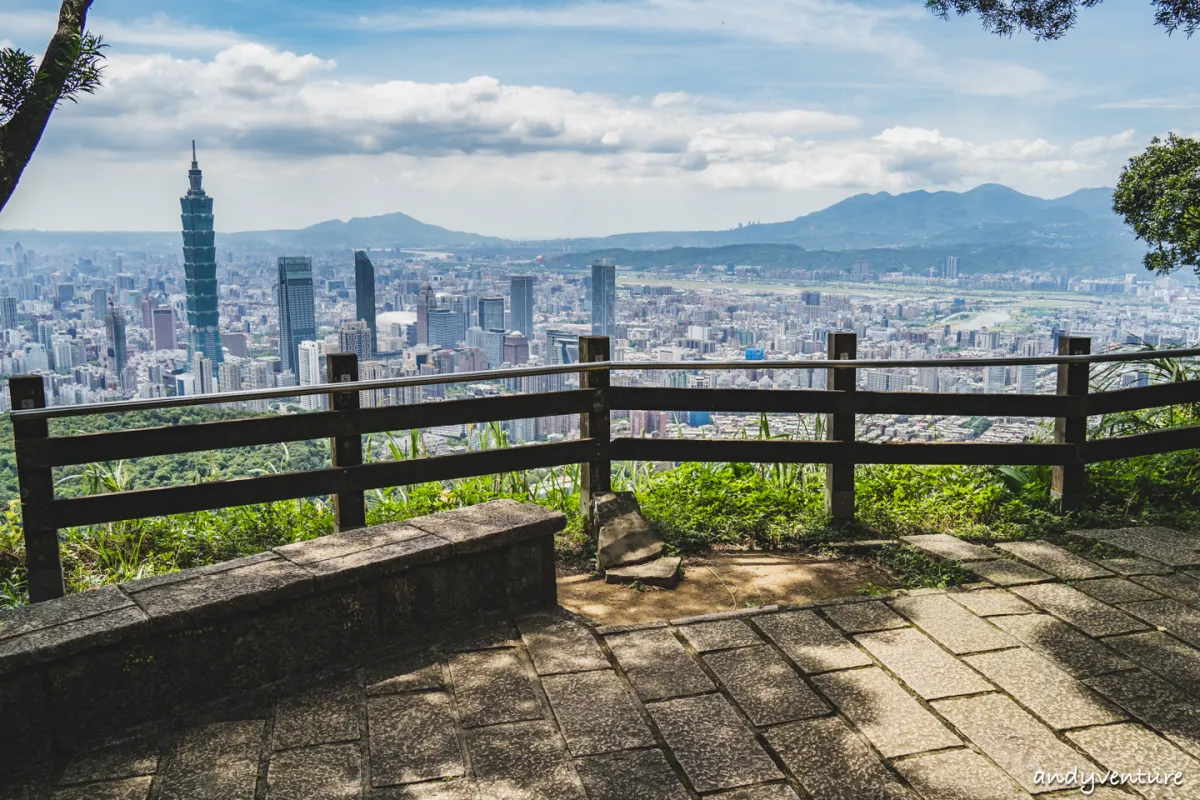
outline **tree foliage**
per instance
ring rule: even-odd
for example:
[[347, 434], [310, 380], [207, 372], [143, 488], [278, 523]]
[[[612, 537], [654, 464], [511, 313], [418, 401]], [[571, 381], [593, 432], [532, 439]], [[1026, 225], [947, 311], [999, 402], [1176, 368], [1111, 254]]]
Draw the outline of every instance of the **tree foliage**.
[[86, 15], [94, 0], [63, 0], [55, 33], [47, 46], [41, 63], [34, 69], [34, 57], [16, 48], [0, 48], [0, 211], [6, 205], [39, 143], [53, 110], [64, 100], [75, 102], [81, 94], [93, 94], [102, 82], [105, 45], [100, 37], [86, 31]]
[[[948, 19], [952, 13], [957, 15], [978, 14], [985, 31], [1008, 37], [1019, 31], [1029, 31], [1038, 39], [1056, 40], [1060, 38], [1076, 24], [1079, 9], [1097, 6], [1103, 0], [926, 0], [926, 7], [941, 19]], [[1188, 38], [1200, 28], [1200, 0], [1152, 0], [1156, 25], [1163, 27], [1170, 34], [1181, 29]]]
[[1151, 247], [1142, 260], [1147, 269], [1164, 275], [1182, 267], [1190, 267], [1200, 274], [1200, 140], [1169, 134], [1165, 141], [1155, 137], [1145, 152], [1133, 157], [1123, 170], [1114, 193], [1114, 211], [1123, 217], [1139, 239], [1144, 241]]

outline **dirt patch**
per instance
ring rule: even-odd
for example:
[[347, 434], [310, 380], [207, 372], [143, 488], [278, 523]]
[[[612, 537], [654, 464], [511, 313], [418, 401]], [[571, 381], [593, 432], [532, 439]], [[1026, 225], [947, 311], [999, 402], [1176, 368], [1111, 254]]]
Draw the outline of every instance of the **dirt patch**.
[[719, 552], [704, 556], [684, 559], [684, 579], [674, 590], [640, 589], [604, 583], [603, 578], [585, 574], [561, 576], [558, 581], [558, 598], [561, 606], [603, 625], [623, 624], [684, 617], [776, 603], [793, 603], [824, 600], [855, 595], [867, 582], [889, 588], [895, 584], [889, 573], [871, 562], [858, 559], [755, 552]]

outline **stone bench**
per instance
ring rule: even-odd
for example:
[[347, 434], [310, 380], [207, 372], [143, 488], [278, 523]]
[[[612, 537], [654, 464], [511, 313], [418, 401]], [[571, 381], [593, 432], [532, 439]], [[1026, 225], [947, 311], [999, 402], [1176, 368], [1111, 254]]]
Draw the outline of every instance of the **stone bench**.
[[266, 689], [325, 669], [353, 665], [371, 652], [443, 636], [446, 630], [488, 618], [556, 605], [553, 535], [564, 527], [565, 516], [533, 505], [502, 500], [433, 515], [331, 535], [219, 564], [130, 582], [0, 613], [0, 741], [5, 742], [0, 772], [50, 755], [73, 752], [136, 726], [173, 718], [238, 694]]

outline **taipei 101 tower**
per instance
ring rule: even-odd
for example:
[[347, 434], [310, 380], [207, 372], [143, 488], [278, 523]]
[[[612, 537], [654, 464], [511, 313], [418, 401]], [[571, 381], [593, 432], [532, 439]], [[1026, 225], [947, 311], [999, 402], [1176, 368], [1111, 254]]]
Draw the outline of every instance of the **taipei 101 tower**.
[[197, 352], [215, 365], [223, 362], [223, 352], [219, 327], [218, 296], [215, 259], [213, 201], [202, 189], [202, 173], [198, 166], [193, 140], [193, 157], [188, 175], [190, 189], [181, 199], [186, 300], [188, 355], [189, 363]]

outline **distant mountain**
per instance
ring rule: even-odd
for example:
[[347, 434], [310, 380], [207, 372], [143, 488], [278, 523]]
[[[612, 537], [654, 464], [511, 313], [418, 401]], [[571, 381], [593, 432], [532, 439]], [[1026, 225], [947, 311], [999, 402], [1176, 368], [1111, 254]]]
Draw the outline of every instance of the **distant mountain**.
[[502, 247], [510, 243], [503, 239], [450, 230], [421, 222], [406, 214], [397, 212], [378, 216], [353, 218], [348, 221], [332, 220], [323, 222], [298, 230], [281, 230], [219, 234], [219, 239], [232, 244], [261, 244], [310, 247], [328, 249], [364, 247], [450, 248]]

